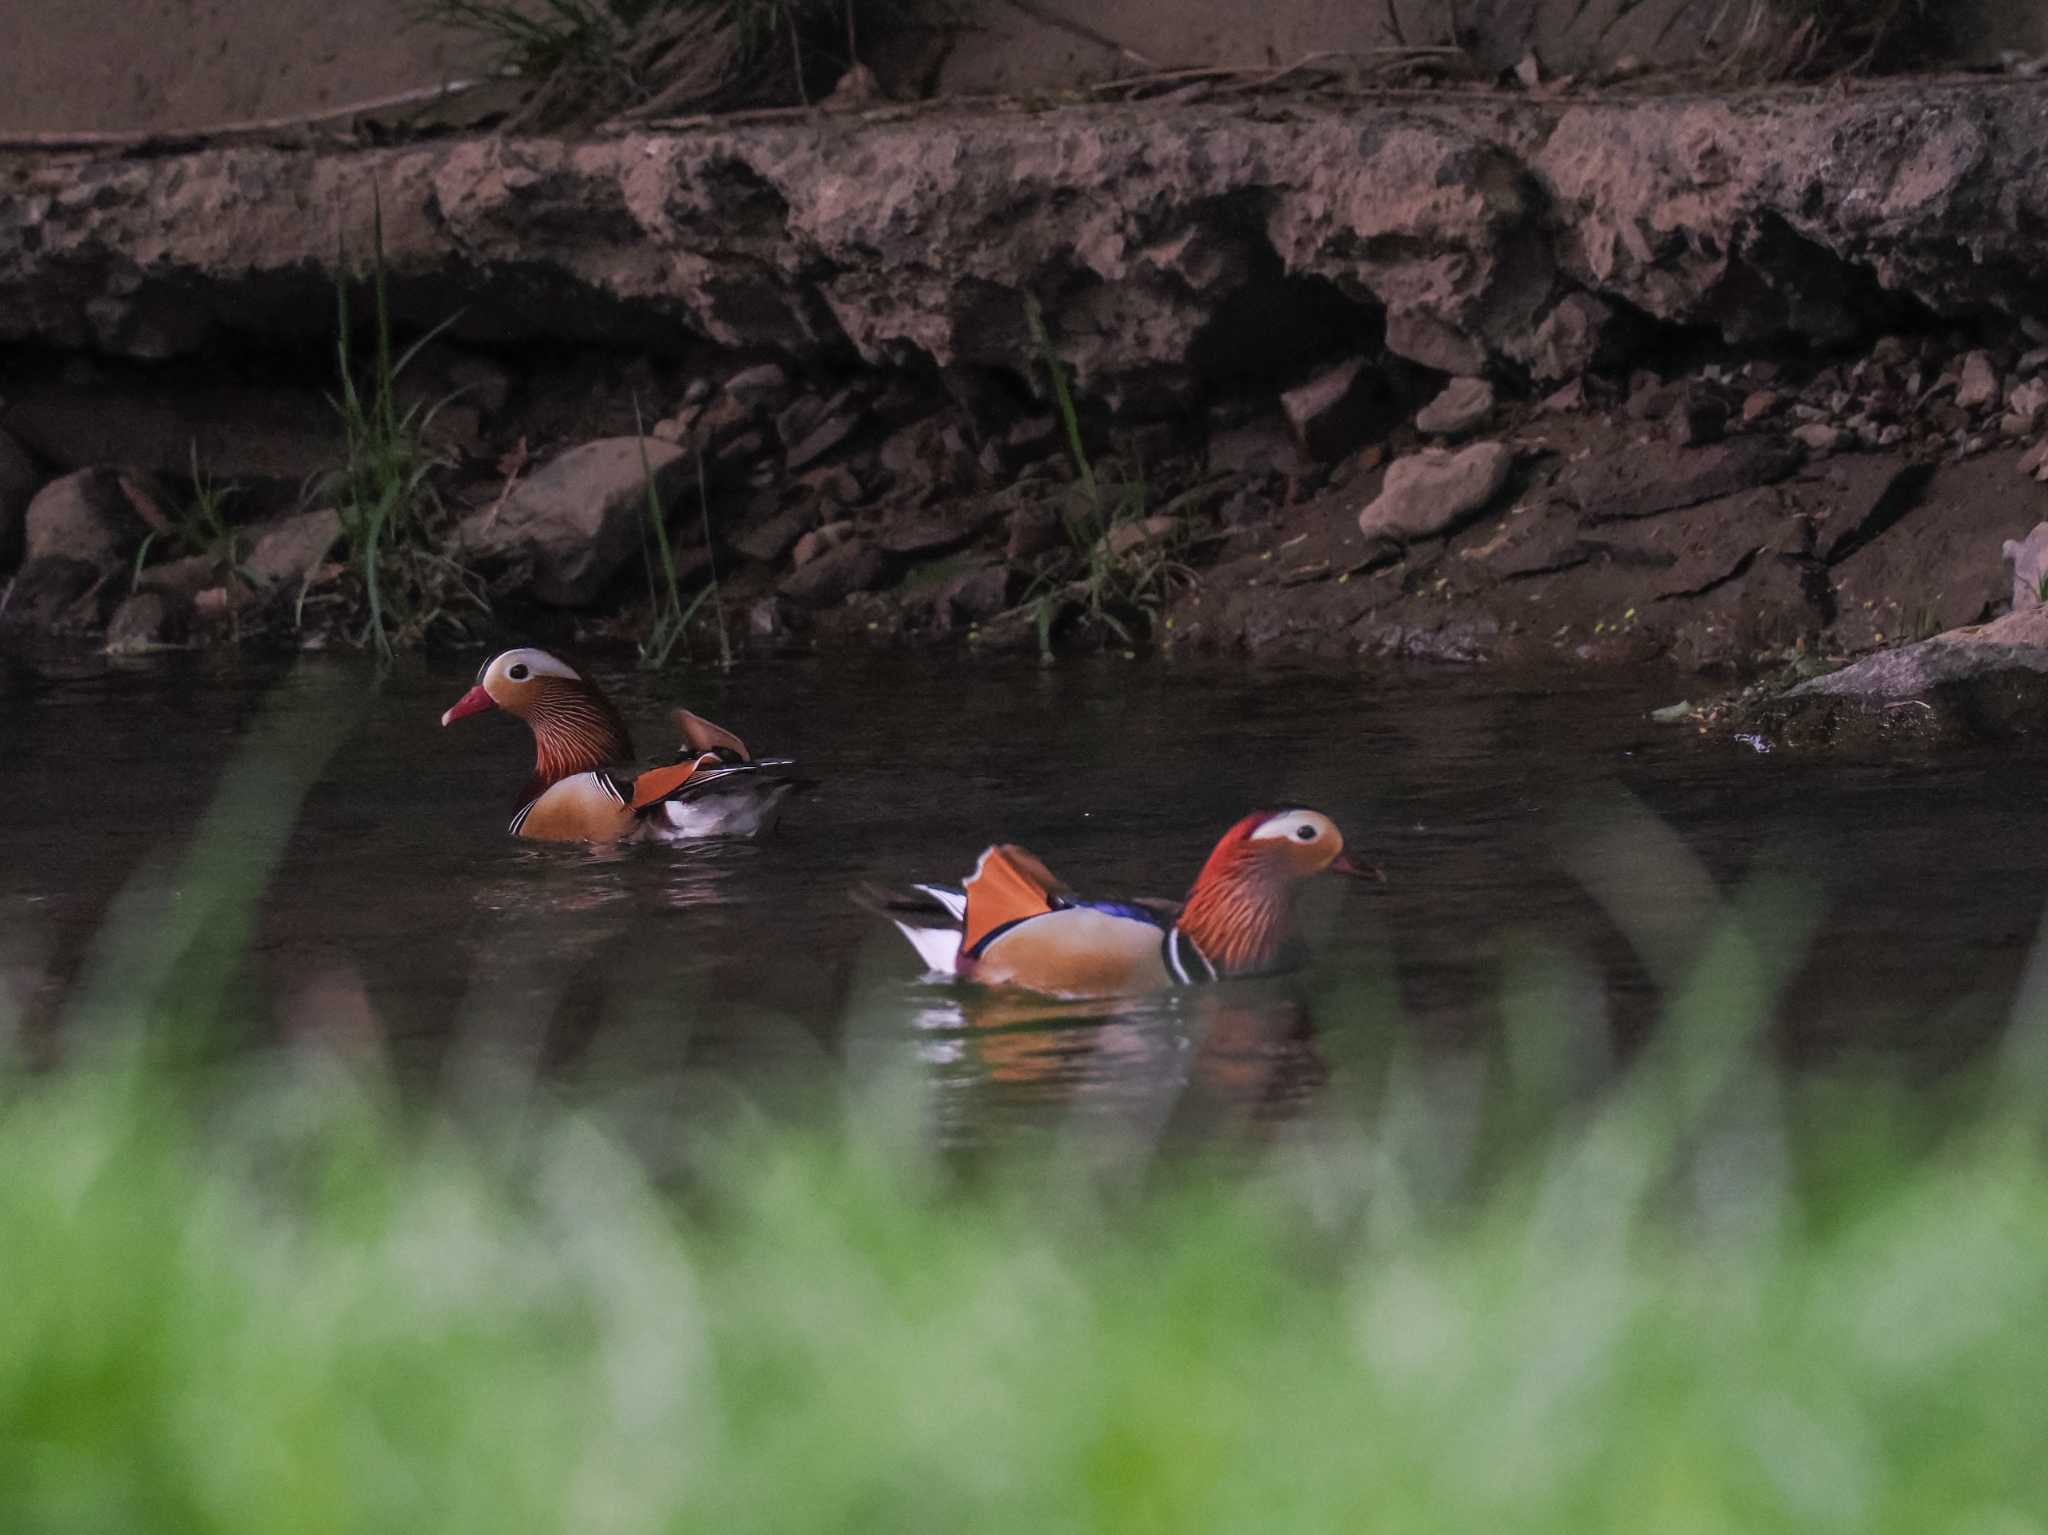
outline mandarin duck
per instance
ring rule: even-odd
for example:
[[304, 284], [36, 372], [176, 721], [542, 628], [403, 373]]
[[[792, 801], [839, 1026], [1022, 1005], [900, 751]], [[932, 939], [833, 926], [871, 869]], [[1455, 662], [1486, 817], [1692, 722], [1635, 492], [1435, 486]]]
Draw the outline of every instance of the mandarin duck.
[[535, 740], [536, 761], [509, 827], [513, 835], [536, 840], [597, 842], [670, 841], [710, 837], [750, 837], [771, 829], [787, 796], [810, 783], [792, 775], [790, 759], [753, 759], [739, 737], [684, 709], [673, 711], [685, 745], [671, 761], [638, 771], [624, 765], [634, 757], [628, 727], [615, 706], [595, 684], [549, 652], [524, 647], [500, 653], [481, 668], [476, 684], [441, 716], [442, 725], [496, 707], [526, 722]]
[[1070, 998], [1113, 997], [1276, 971], [1286, 964], [1292, 940], [1291, 899], [1303, 880], [1325, 872], [1372, 877], [1345, 856], [1342, 836], [1330, 819], [1311, 809], [1294, 807], [1251, 813], [1225, 833], [1204, 864], [1184, 902], [1098, 902], [1075, 897], [1034, 855], [1013, 844], [986, 848], [963, 886], [918, 885], [902, 896], [870, 891], [867, 899], [889, 915], [933, 972], [982, 985], [1015, 987]]

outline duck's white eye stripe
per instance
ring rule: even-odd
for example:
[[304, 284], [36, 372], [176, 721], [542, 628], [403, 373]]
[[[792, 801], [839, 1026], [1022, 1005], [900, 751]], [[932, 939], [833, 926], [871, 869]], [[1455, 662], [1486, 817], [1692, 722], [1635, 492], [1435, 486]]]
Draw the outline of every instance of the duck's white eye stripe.
[[1321, 834], [1327, 824], [1324, 817], [1314, 811], [1293, 811], [1276, 815], [1259, 826], [1251, 835], [1252, 840], [1291, 840], [1311, 841]]
[[525, 675], [550, 676], [578, 681], [579, 674], [561, 660], [542, 650], [531, 648], [524, 648], [503, 653], [494, 664], [510, 677], [516, 668], [525, 667], [525, 672], [515, 680], [523, 680]]

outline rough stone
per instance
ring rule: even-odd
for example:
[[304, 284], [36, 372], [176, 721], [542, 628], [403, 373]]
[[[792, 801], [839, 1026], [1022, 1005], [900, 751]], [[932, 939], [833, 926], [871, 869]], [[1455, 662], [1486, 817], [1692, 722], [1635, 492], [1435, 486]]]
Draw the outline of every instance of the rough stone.
[[1028, 561], [1060, 545], [1066, 537], [1059, 514], [1051, 507], [1040, 503], [1027, 503], [1016, 507], [1007, 514], [1006, 558], [1014, 562]]
[[1493, 386], [1482, 378], [1455, 378], [1414, 418], [1417, 430], [1427, 435], [1456, 439], [1469, 435], [1483, 425], [1494, 408], [1495, 398]]
[[2011, 610], [2016, 612], [2041, 606], [2041, 592], [2044, 576], [2048, 576], [2048, 522], [2039, 522], [2021, 541], [2008, 540], [2002, 546], [2002, 555], [2012, 565]]
[[1559, 491], [1581, 508], [1588, 522], [1624, 520], [1658, 515], [1781, 481], [1796, 471], [1804, 459], [1803, 448], [1760, 436], [1739, 436], [1708, 447], [1692, 449], [1663, 448], [1657, 454], [1607, 455], [1572, 465], [1559, 480]]
[[2030, 431], [2038, 425], [2044, 413], [2048, 411], [2048, 380], [2029, 378], [2008, 391], [2005, 400], [2008, 421], [2017, 419], [2021, 423], [2019, 431]]
[[640, 528], [646, 513], [647, 476], [651, 473], [665, 505], [674, 506], [689, 474], [692, 457], [671, 443], [627, 437], [597, 440], [566, 451], [516, 487], [496, 510], [478, 513], [463, 524], [462, 543], [473, 556], [486, 561], [527, 556], [533, 563], [532, 591], [537, 599], [554, 606], [577, 607], [589, 604], [640, 549]]
[[1200, 369], [1201, 340], [1225, 305], [1256, 306], [1279, 293], [1274, 272], [1318, 281], [1385, 318], [1392, 351], [1460, 375], [1502, 360], [1546, 381], [1569, 377], [1601, 343], [1600, 310], [1672, 326], [1714, 327], [1728, 340], [1839, 341], [1897, 301], [1949, 316], [2027, 314], [2037, 301], [2038, 229], [2048, 209], [2048, 98], [1989, 82], [1909, 80], [1861, 87], [1590, 101], [1569, 96], [1293, 103], [1285, 114], [1232, 102], [1122, 103], [1045, 113], [973, 110], [792, 119], [710, 132], [630, 132], [599, 141], [468, 135], [326, 153], [244, 142], [148, 157], [18, 156], [0, 172], [0, 229], [35, 228], [38, 239], [0, 241], [0, 336], [130, 355], [199, 350], [250, 326], [321, 333], [336, 250], [358, 241], [378, 186], [393, 300], [403, 321], [439, 318], [451, 288], [467, 294], [500, 337], [602, 342], [663, 332], [820, 362], [849, 343], [868, 361], [1031, 372], [1037, 364], [1022, 295], [1065, 294], [1045, 320], [1080, 389], [1184, 392]]
[[853, 593], [872, 590], [881, 584], [887, 569], [883, 554], [866, 540], [854, 537], [801, 565], [780, 583], [779, 593], [809, 607], [823, 607], [838, 603]]
[[1547, 314], [1526, 339], [1509, 339], [1506, 349], [1511, 357], [1525, 364], [1536, 381], [1549, 383], [1575, 378], [1599, 363], [1609, 348], [1609, 338], [1614, 320], [1614, 308], [1589, 294], [1575, 293], [1567, 295]]
[[1781, 396], [1771, 390], [1756, 390], [1745, 396], [1741, 413], [1744, 424], [1753, 425], [1775, 413], [1782, 404]]
[[1388, 468], [1380, 495], [1359, 514], [1359, 529], [1369, 537], [1420, 538], [1443, 532], [1484, 508], [1503, 489], [1514, 462], [1514, 450], [1501, 442], [1483, 442], [1460, 450], [1426, 449], [1398, 460]]
[[120, 472], [110, 468], [89, 468], [75, 471], [45, 485], [31, 500], [24, 515], [24, 560], [29, 563], [43, 557], [64, 557], [100, 567], [120, 561], [136, 547], [147, 530]]
[[815, 504], [793, 507], [769, 517], [735, 536], [732, 541], [733, 547], [744, 557], [766, 564], [778, 563], [818, 521], [818, 510]]
[[908, 557], [928, 557], [950, 552], [962, 547], [977, 537], [997, 514], [998, 510], [984, 503], [952, 506], [929, 515], [890, 519], [875, 540], [886, 553]]
[[1007, 607], [1013, 583], [1011, 569], [1003, 563], [992, 563], [961, 574], [948, 583], [943, 592], [943, 600], [958, 622], [978, 623], [993, 617]]
[[1792, 434], [1795, 439], [1812, 452], [1819, 454], [1833, 453], [1845, 447], [1853, 440], [1851, 433], [1837, 426], [1823, 422], [1812, 422], [1796, 428]]
[[849, 519], [825, 524], [803, 534], [794, 545], [791, 558], [794, 566], [800, 568], [852, 540], [855, 536], [855, 526]]
[[744, 368], [727, 379], [724, 386], [726, 394], [749, 410], [773, 408], [774, 403], [786, 396], [790, 387], [789, 374], [779, 363], [767, 361]]
[[1102, 537], [1100, 544], [1112, 557], [1121, 558], [1141, 548], [1170, 539], [1178, 528], [1178, 519], [1170, 515], [1156, 514], [1145, 518], [1118, 523]]
[[1372, 381], [1367, 377], [1368, 359], [1355, 357], [1322, 370], [1310, 379], [1280, 394], [1282, 409], [1300, 442], [1312, 456], [1326, 460], [1340, 457], [1357, 447], [1371, 423]]
[[1797, 684], [1753, 711], [1753, 728], [1777, 743], [1790, 746], [1877, 746], [1898, 738], [1948, 743], [1995, 741], [2039, 733], [2048, 726], [2048, 607], [2034, 606], [1980, 625], [1970, 626], [1868, 656], [1834, 673]]
[[189, 636], [193, 614], [192, 600], [169, 591], [148, 589], [135, 592], [122, 601], [109, 620], [105, 644], [109, 653], [119, 655], [140, 654], [181, 645]]
[[1997, 406], [2001, 397], [2000, 381], [1992, 360], [1986, 352], [1979, 350], [1968, 353], [1962, 363], [1954, 402], [1960, 407], [1973, 410]]
[[103, 616], [113, 571], [91, 562], [54, 554], [25, 559], [6, 593], [7, 603], [0, 616], [7, 626], [56, 633], [73, 632], [95, 628]]
[[1682, 447], [1702, 446], [1718, 441], [1725, 433], [1729, 417], [1728, 403], [1713, 394], [1695, 390], [1683, 394], [1668, 417], [1672, 440]]
[[331, 508], [319, 508], [278, 519], [259, 532], [240, 568], [243, 575], [258, 588], [297, 586], [326, 559], [343, 532], [339, 512]]

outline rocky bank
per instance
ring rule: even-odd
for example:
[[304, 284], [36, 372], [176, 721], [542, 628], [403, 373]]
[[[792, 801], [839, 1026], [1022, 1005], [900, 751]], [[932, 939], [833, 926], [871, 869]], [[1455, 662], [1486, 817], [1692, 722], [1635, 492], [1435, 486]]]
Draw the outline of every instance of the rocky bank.
[[[0, 621], [134, 647], [267, 633], [313, 644], [349, 634], [351, 554], [319, 474], [339, 457], [331, 347], [338, 252], [359, 277], [377, 206], [392, 306], [406, 332], [459, 316], [400, 379], [409, 401], [432, 406], [436, 548], [474, 575], [421, 633], [536, 632], [631, 639], [649, 625], [647, 481], [660, 493], [684, 594], [716, 578], [728, 642], [776, 647], [911, 642], [1033, 647], [1077, 642], [1478, 660], [1553, 654], [1741, 668], [1790, 652], [1848, 653], [1994, 617], [2011, 599], [2001, 548], [2038, 520], [2048, 380], [2041, 230], [2048, 227], [2048, 92], [2028, 81], [1918, 81], [1708, 97], [1424, 93], [1235, 103], [821, 113], [575, 141], [455, 137], [377, 149], [245, 144], [0, 159], [0, 571], [12, 574]], [[194, 464], [202, 484], [234, 484], [234, 536], [193, 549]]]

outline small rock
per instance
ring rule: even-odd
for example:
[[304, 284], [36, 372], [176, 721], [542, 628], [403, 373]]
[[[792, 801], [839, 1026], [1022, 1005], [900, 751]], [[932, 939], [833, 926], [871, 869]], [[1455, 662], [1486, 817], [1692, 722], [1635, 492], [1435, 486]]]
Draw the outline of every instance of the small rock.
[[723, 393], [750, 411], [769, 407], [772, 402], [781, 398], [790, 387], [789, 375], [781, 365], [771, 361], [757, 364], [741, 370], [726, 380]]
[[2044, 576], [2048, 576], [2048, 522], [2038, 522], [2022, 541], [2007, 540], [2002, 546], [2002, 555], [2012, 566], [2011, 608], [2015, 612], [2041, 605], [2041, 590]]
[[127, 597], [115, 611], [109, 622], [105, 647], [110, 654], [123, 655], [140, 654], [176, 646], [184, 642], [189, 635], [193, 610], [192, 602], [173, 593], [157, 590], [141, 590]]
[[1718, 441], [1725, 433], [1729, 416], [1728, 404], [1717, 396], [1699, 391], [1689, 391], [1679, 401], [1671, 413], [1669, 428], [1672, 439], [1682, 447], [1701, 446]]
[[188, 598], [194, 597], [203, 589], [220, 581], [222, 573], [222, 562], [211, 555], [199, 554], [146, 566], [136, 576], [136, 588], [168, 592]]
[[59, 632], [96, 626], [103, 615], [114, 572], [90, 562], [52, 553], [25, 560], [8, 589], [8, 603], [0, 615], [6, 626]]
[[863, 418], [859, 411], [842, 411], [827, 416], [786, 451], [785, 466], [792, 471], [801, 469], [842, 445], [858, 428]]
[[2035, 347], [2022, 355], [2018, 360], [2015, 370], [2016, 374], [2023, 378], [2029, 378], [2042, 371], [2043, 367], [2048, 367], [2048, 347]]
[[258, 534], [246, 560], [242, 562], [241, 571], [257, 587], [296, 586], [324, 561], [342, 533], [341, 515], [333, 508], [321, 508], [278, 519]]
[[1040, 503], [1020, 505], [1008, 515], [1006, 557], [1013, 562], [1025, 561], [1056, 547], [1064, 541], [1065, 533], [1060, 517], [1052, 508]]
[[649, 435], [658, 440], [680, 445], [689, 441], [693, 430], [704, 413], [702, 405], [696, 403], [686, 402], [672, 415], [656, 422], [649, 430]]
[[1832, 453], [1845, 447], [1853, 440], [1850, 433], [1839, 427], [1823, 422], [1814, 422], [1799, 427], [1792, 433], [1793, 437], [1811, 451], [1817, 454]]
[[1484, 508], [1504, 487], [1514, 462], [1514, 451], [1504, 443], [1488, 441], [1458, 451], [1429, 448], [1395, 461], [1388, 469], [1380, 496], [1359, 514], [1359, 528], [1369, 537], [1417, 538], [1443, 532]]
[[776, 640], [786, 635], [788, 628], [779, 599], [772, 595], [760, 597], [748, 606], [746, 613], [748, 632], [755, 640]]
[[1367, 358], [1358, 356], [1324, 370], [1306, 382], [1280, 394], [1281, 407], [1301, 444], [1316, 458], [1328, 460], [1343, 456], [1361, 443], [1372, 418], [1373, 381], [1367, 372]]
[[2022, 430], [2029, 430], [2039, 423], [2048, 408], [2048, 380], [2034, 378], [2022, 382], [2007, 393], [2005, 401], [2008, 421], [2016, 419], [2023, 423]]
[[996, 515], [996, 509], [984, 502], [980, 506], [956, 504], [942, 511], [929, 515], [889, 520], [878, 536], [877, 543], [887, 553], [909, 557], [926, 557], [952, 552], [975, 539]]
[[863, 489], [859, 478], [843, 464], [811, 470], [797, 478], [797, 483], [803, 492], [822, 505], [837, 508], [850, 508], [862, 501]]
[[78, 470], [47, 484], [32, 498], [24, 513], [24, 562], [46, 557], [62, 557], [100, 566], [116, 564], [139, 544], [147, 527], [118, 470], [99, 467]]
[[2022, 454], [2016, 465], [2017, 472], [2023, 475], [2034, 475], [2048, 460], [2048, 439], [2043, 439]]
[[1211, 433], [1207, 446], [1207, 463], [1212, 472], [1263, 475], [1299, 476], [1308, 473], [1315, 466], [1285, 422], [1277, 416], [1263, 415], [1237, 425], [1221, 428]]
[[1902, 424], [1893, 423], [1885, 426], [1877, 433], [1877, 446], [1886, 449], [1898, 446], [1906, 441], [1910, 434], [1908, 428]]
[[1099, 542], [1112, 557], [1120, 558], [1138, 549], [1170, 538], [1178, 527], [1178, 520], [1170, 515], [1156, 514], [1142, 519], [1122, 522], [1111, 528]]
[[2001, 398], [2000, 381], [1988, 352], [1977, 350], [1969, 353], [1962, 362], [1954, 403], [1963, 408], [1972, 410], [1996, 406]]
[[1563, 298], [1536, 327], [1521, 357], [1536, 381], [1550, 383], [1574, 379], [1596, 365], [1609, 348], [1608, 337], [1615, 326], [1616, 312], [1604, 302], [1585, 293], [1572, 293]]
[[821, 607], [840, 602], [853, 593], [871, 590], [882, 584], [887, 564], [881, 552], [865, 540], [852, 536], [838, 546], [803, 563], [780, 583], [779, 593], [808, 606]]
[[1515, 76], [1524, 89], [1533, 90], [1541, 84], [1543, 76], [1540, 61], [1534, 50], [1526, 51], [1514, 67]]
[[1483, 424], [1494, 408], [1495, 396], [1492, 384], [1481, 378], [1466, 377], [1452, 380], [1441, 393], [1418, 413], [1415, 419], [1416, 429], [1427, 435], [1456, 439], [1469, 435]]
[[733, 548], [746, 558], [766, 564], [774, 564], [790, 553], [804, 535], [818, 523], [818, 511], [816, 505], [803, 505], [780, 512], [743, 531], [732, 539]]
[[1540, 402], [1539, 411], [1545, 414], [1561, 414], [1574, 413], [1584, 408], [1586, 398], [1584, 378], [1575, 378], [1553, 391]]
[[1752, 392], [1745, 399], [1742, 406], [1742, 418], [1745, 424], [1754, 424], [1768, 417], [1778, 410], [1782, 402], [1781, 396], [1774, 391], [1765, 389]]
[[30, 454], [6, 433], [0, 430], [0, 574], [10, 571], [23, 554], [25, 513], [41, 482]]
[[1007, 565], [994, 563], [963, 573], [952, 580], [944, 589], [942, 600], [951, 610], [957, 622], [975, 623], [991, 618], [1008, 606], [1013, 574]]
[[675, 506], [693, 467], [691, 456], [673, 444], [626, 437], [597, 440], [560, 454], [515, 488], [496, 509], [477, 513], [463, 523], [462, 542], [474, 554], [487, 560], [526, 555], [533, 559], [533, 594], [539, 601], [555, 606], [586, 606], [640, 549], [649, 472], [665, 505]]
[[796, 541], [791, 555], [793, 567], [800, 568], [851, 541], [855, 534], [855, 525], [849, 520], [840, 520], [822, 526], [805, 533]]
[[1641, 421], [1656, 421], [1664, 419], [1680, 398], [1680, 389], [1676, 384], [1664, 382], [1655, 372], [1640, 369], [1631, 376], [1629, 394], [1625, 407], [1629, 416]]

